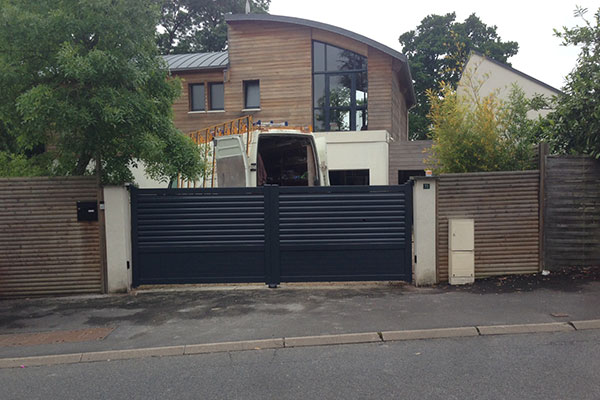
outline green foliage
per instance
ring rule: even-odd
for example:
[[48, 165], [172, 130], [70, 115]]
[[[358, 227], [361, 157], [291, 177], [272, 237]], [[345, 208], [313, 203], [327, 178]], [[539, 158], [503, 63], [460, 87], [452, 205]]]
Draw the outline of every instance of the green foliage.
[[[158, 55], [154, 38], [159, 11], [153, 0], [140, 0], [134, 5], [128, 0], [0, 0], [2, 11], [0, 15], [0, 88], [3, 94], [0, 98], [0, 149], [15, 154], [28, 154], [41, 147], [48, 149], [53, 159], [45, 173], [85, 175], [90, 169], [90, 162], [100, 157], [105, 182], [118, 183], [134, 179], [127, 167], [138, 160], [147, 163], [152, 177], [168, 180], [180, 170], [185, 176], [196, 177], [203, 167], [197, 148], [175, 129], [172, 120], [172, 104], [179, 94], [181, 85], [179, 81], [168, 78], [168, 70]], [[12, 160], [22, 160], [22, 156], [13, 156]]]
[[432, 123], [430, 135], [434, 143], [430, 152], [429, 164], [438, 173], [484, 172], [488, 171], [523, 170], [534, 168], [534, 144], [537, 140], [536, 134], [538, 122], [527, 118], [527, 112], [531, 110], [532, 103], [526, 98], [523, 91], [514, 85], [508, 101], [504, 102], [493, 93], [480, 99], [476, 93], [470, 93], [470, 96], [459, 96], [448, 83], [441, 87], [441, 95], [436, 91], [428, 91], [431, 110], [428, 116]]
[[545, 133], [554, 153], [564, 153], [587, 154], [600, 159], [600, 7], [595, 13], [592, 21], [585, 18], [586, 9], [578, 8], [574, 13], [584, 21], [584, 25], [573, 28], [565, 28], [561, 31], [555, 31], [556, 36], [563, 40], [563, 45], [580, 46], [580, 52], [575, 69], [567, 77], [567, 82], [563, 89], [563, 94], [558, 96], [555, 111], [548, 115], [548, 121], [545, 127]]
[[415, 83], [416, 105], [410, 112], [409, 131], [412, 139], [426, 139], [431, 122], [427, 115], [430, 109], [428, 90], [437, 92], [443, 83], [456, 87], [462, 68], [466, 62], [469, 54], [473, 50], [478, 51], [493, 59], [503, 62], [518, 52], [518, 43], [511, 41], [503, 42], [497, 33], [497, 27], [484, 24], [475, 14], [471, 14], [464, 22], [456, 22], [456, 13], [451, 13], [444, 15], [430, 15], [424, 18], [416, 29], [406, 32], [399, 37], [403, 52], [408, 58]]
[[0, 151], [0, 177], [14, 177], [37, 176], [47, 175], [48, 170], [44, 162], [38, 158], [29, 158], [23, 154], [15, 154], [4, 151]]
[[[223, 16], [228, 13], [236, 14], [245, 12], [246, 0], [157, 0], [161, 6], [161, 16], [157, 41], [161, 54], [177, 54], [195, 52], [213, 52], [225, 50], [227, 44], [227, 28]], [[271, 0], [251, 0], [250, 4], [252, 13], [264, 13], [268, 12]]]

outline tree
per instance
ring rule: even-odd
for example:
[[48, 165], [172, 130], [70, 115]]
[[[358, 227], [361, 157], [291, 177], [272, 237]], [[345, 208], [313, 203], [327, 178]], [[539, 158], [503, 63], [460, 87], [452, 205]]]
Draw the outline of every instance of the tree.
[[580, 46], [581, 50], [575, 68], [567, 77], [567, 81], [562, 94], [558, 96], [555, 112], [549, 114], [546, 129], [547, 138], [551, 145], [553, 152], [562, 153], [588, 154], [596, 158], [600, 158], [600, 7], [595, 13], [592, 22], [585, 18], [587, 9], [577, 8], [574, 14], [584, 20], [584, 25], [573, 28], [564, 27], [562, 31], [555, 31], [556, 36], [562, 39], [565, 46], [571, 45]]
[[416, 96], [416, 106], [410, 111], [409, 130], [412, 139], [425, 139], [431, 122], [427, 115], [430, 108], [427, 90], [438, 91], [442, 83], [446, 83], [456, 88], [462, 68], [466, 62], [469, 54], [472, 50], [476, 50], [495, 60], [506, 63], [508, 58], [516, 54], [518, 50], [518, 43], [511, 41], [503, 42], [497, 33], [497, 27], [484, 24], [475, 14], [471, 14], [464, 22], [456, 22], [456, 13], [451, 13], [444, 15], [430, 15], [424, 18], [416, 29], [406, 32], [399, 37], [399, 41], [403, 47], [402, 51], [408, 58], [413, 76]]
[[203, 166], [199, 152], [191, 140], [177, 131], [172, 123], [172, 104], [179, 94], [182, 83], [169, 78], [167, 67], [158, 55], [154, 34], [160, 11], [153, 0], [139, 0], [133, 8], [129, 0], [0, 0], [2, 11], [0, 15], [0, 86], [2, 93], [0, 100], [0, 145], [6, 159], [18, 167], [26, 155], [33, 164], [41, 165], [47, 174], [79, 175], [88, 173], [93, 161], [100, 160], [104, 182], [125, 182], [133, 179], [129, 166], [139, 161], [144, 162], [148, 176], [166, 181], [180, 172], [186, 177], [195, 178], [202, 172]]
[[[227, 43], [227, 30], [224, 15], [228, 13], [244, 13], [246, 0], [157, 0], [161, 5], [161, 17], [157, 34], [157, 40], [159, 48], [162, 54], [177, 54], [195, 52], [213, 52], [225, 50]], [[271, 0], [250, 0], [251, 11], [255, 13], [264, 13], [268, 12]]]
[[527, 112], [532, 109], [533, 101], [526, 98], [524, 93], [516, 84], [512, 89], [508, 101], [502, 101], [493, 93], [482, 98], [471, 92], [469, 96], [459, 96], [449, 84], [444, 84], [441, 89], [441, 94], [437, 91], [427, 90], [431, 107], [429, 117], [432, 123], [430, 133], [433, 143], [428, 161], [432, 168], [438, 173], [456, 173], [530, 169], [534, 167], [534, 145], [537, 141], [536, 135], [538, 122], [527, 118]]

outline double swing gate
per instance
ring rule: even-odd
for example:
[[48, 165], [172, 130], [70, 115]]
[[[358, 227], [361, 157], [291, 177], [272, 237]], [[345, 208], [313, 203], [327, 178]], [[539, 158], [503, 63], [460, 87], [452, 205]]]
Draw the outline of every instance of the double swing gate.
[[274, 286], [281, 282], [361, 280], [411, 280], [412, 185], [394, 186], [283, 187], [271, 186], [244, 188], [189, 189], [131, 189], [133, 269], [133, 285], [154, 284], [263, 282]]

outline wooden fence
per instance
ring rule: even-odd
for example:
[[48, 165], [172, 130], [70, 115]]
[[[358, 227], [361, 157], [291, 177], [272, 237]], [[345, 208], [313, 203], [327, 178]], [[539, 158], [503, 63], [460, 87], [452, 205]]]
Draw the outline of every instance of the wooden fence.
[[544, 264], [546, 269], [554, 270], [570, 266], [600, 266], [600, 160], [582, 156], [546, 156], [545, 181], [544, 236]]
[[539, 171], [448, 174], [441, 174], [438, 179], [437, 206], [437, 263], [438, 281], [448, 281], [448, 218], [473, 218], [475, 222], [475, 277], [480, 278], [488, 276], [538, 272], [540, 267], [540, 217], [539, 198], [540, 178]]
[[0, 297], [85, 293], [102, 293], [104, 284], [100, 251], [101, 247], [99, 222], [77, 222], [77, 201], [88, 201], [97, 202], [98, 186], [94, 177], [72, 177], [54, 178], [38, 177], [36, 178], [0, 178]]

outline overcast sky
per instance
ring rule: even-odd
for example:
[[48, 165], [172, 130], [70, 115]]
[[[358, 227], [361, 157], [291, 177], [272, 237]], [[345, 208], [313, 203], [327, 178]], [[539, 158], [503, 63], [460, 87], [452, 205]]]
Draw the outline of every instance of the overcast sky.
[[524, 0], [476, 1], [422, 0], [410, 1], [388, 0], [271, 0], [270, 13], [274, 15], [282, 15], [308, 19], [335, 25], [366, 36], [401, 52], [398, 37], [404, 32], [414, 29], [425, 16], [431, 14], [443, 14], [454, 11], [457, 13], [457, 21], [462, 21], [474, 11], [486, 25], [496, 25], [500, 37], [505, 41], [511, 40], [519, 43], [519, 51], [517, 55], [509, 59], [513, 67], [559, 89], [563, 86], [565, 77], [575, 65], [578, 52], [576, 48], [560, 46], [560, 40], [553, 35], [553, 28], [570, 27], [583, 24], [573, 14], [576, 4], [588, 8], [587, 18], [592, 20], [594, 12], [600, 7], [600, 1], [582, 0]]

